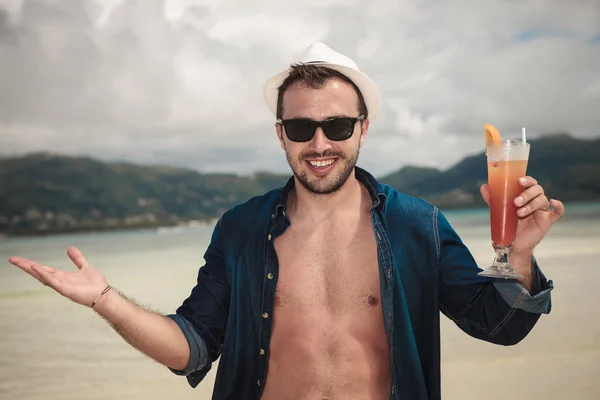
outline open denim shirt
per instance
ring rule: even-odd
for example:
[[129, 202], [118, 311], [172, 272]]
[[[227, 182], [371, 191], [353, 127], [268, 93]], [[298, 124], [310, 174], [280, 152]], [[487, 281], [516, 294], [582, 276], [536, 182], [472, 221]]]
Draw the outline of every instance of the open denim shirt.
[[[545, 278], [534, 259], [533, 287], [530, 294], [517, 283], [509, 281], [498, 282], [476, 275], [480, 270], [458, 235], [437, 208], [426, 202], [400, 193], [389, 186], [379, 183], [367, 172], [357, 167], [354, 174], [368, 190], [372, 199], [371, 214], [377, 245], [382, 305], [391, 361], [391, 399], [406, 400], [441, 399], [440, 354], [440, 311], [465, 332], [475, 338], [502, 345], [515, 345], [528, 334], [542, 313], [550, 313], [553, 283]], [[205, 264], [199, 271], [196, 285], [174, 315], [169, 315], [183, 331], [190, 345], [191, 356], [188, 367], [183, 371], [170, 370], [177, 374], [186, 376], [190, 385], [195, 388], [211, 369], [212, 363], [220, 357], [212, 399], [246, 400], [260, 398], [267, 374], [275, 290], [278, 278], [278, 264], [273, 242], [290, 224], [286, 211], [286, 197], [295, 182], [292, 177], [285, 187], [257, 196], [225, 213], [216, 224], [211, 241], [205, 254]]]

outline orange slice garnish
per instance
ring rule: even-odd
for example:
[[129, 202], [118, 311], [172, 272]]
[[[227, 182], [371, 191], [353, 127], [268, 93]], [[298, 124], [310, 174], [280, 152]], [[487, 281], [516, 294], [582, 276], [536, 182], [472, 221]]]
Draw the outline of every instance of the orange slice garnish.
[[486, 147], [485, 155], [486, 153], [486, 156], [488, 152], [488, 148], [501, 142], [501, 137], [496, 127], [490, 124], [485, 124], [484, 127]]

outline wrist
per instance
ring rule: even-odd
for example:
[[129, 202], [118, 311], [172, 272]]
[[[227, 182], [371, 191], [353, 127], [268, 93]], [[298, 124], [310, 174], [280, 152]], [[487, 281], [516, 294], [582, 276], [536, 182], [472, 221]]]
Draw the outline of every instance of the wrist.
[[91, 308], [93, 308], [100, 299], [103, 296], [109, 291], [112, 289], [111, 285], [107, 285], [104, 289], [93, 301], [91, 305]]
[[92, 308], [100, 315], [105, 317], [110, 314], [111, 310], [114, 309], [115, 302], [119, 296], [114, 289], [115, 288], [109, 287], [111, 288], [104, 293], [105, 294], [98, 296], [95, 304]]
[[518, 267], [521, 266], [526, 266], [529, 271], [531, 268], [533, 256], [533, 250], [513, 250], [510, 254], [510, 259], [511, 264], [513, 264]]
[[531, 290], [531, 281], [533, 273], [533, 265], [532, 261], [533, 257], [533, 250], [519, 250], [517, 251], [513, 251], [510, 255], [510, 263], [513, 268], [520, 274], [525, 278], [521, 281], [521, 285], [529, 291]]

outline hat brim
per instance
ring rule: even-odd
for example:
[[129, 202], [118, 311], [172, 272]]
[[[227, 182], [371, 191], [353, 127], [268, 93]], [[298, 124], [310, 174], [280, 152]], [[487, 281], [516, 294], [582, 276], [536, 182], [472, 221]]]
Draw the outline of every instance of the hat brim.
[[[376, 84], [372, 79], [362, 72], [351, 68], [336, 64], [324, 63], [310, 63], [330, 68], [343, 74], [351, 80], [358, 88], [363, 96], [368, 112], [368, 119], [373, 120], [379, 116], [380, 100], [379, 91]], [[277, 110], [278, 89], [288, 76], [292, 69], [287, 68], [268, 79], [263, 86], [263, 95], [268, 107], [275, 117]]]

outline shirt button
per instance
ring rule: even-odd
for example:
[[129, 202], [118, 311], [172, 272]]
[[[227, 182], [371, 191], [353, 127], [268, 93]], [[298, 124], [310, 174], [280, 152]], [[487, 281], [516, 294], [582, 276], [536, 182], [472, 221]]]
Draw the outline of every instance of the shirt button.
[[271, 240], [271, 236], [272, 237], [270, 233], [267, 238], [269, 239], [267, 240]]
[[262, 315], [262, 317], [266, 319], [267, 317], [268, 319], [269, 314], [266, 312], [265, 311]]
[[269, 280], [273, 279], [273, 274], [272, 273], [268, 273], [267, 276], [267, 277]]
[[282, 215], [285, 216], [286, 215], [285, 211], [282, 211]]
[[265, 353], [264, 349], [260, 349], [260, 355], [264, 355]]
[[258, 386], [262, 385], [261, 384], [260, 380], [258, 380], [257, 383]]

